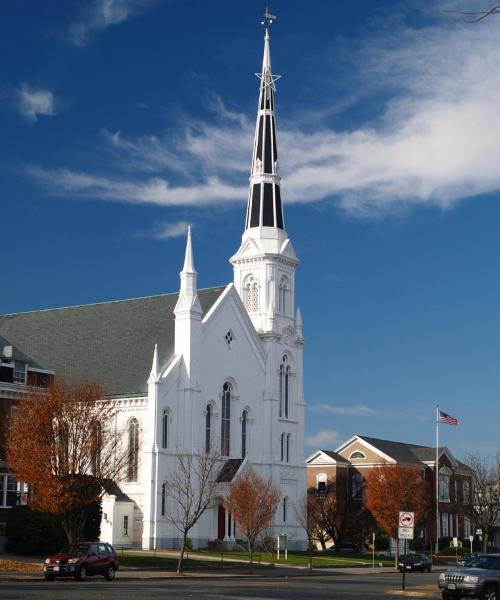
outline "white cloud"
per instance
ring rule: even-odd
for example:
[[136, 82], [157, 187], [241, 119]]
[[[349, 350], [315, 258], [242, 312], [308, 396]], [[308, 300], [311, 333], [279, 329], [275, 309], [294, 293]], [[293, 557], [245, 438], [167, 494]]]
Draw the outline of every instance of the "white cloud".
[[44, 89], [36, 89], [25, 84], [22, 84], [16, 94], [17, 108], [22, 115], [29, 121], [37, 121], [39, 116], [55, 116], [55, 102], [54, 95], [51, 91]]
[[308, 446], [311, 447], [323, 449], [332, 449], [327, 446], [337, 445], [340, 439], [340, 435], [338, 431], [334, 430], [330, 430], [322, 430], [313, 435], [306, 437], [305, 441]]
[[246, 195], [246, 188], [227, 184], [216, 177], [211, 177], [199, 185], [183, 186], [171, 186], [168, 180], [157, 177], [141, 180], [132, 180], [99, 176], [65, 169], [58, 169], [52, 170], [35, 167], [26, 167], [24, 172], [37, 180], [51, 190], [55, 194], [93, 198], [137, 204], [154, 204], [164, 206], [210, 206], [223, 202], [242, 202]]
[[148, 231], [140, 233], [138, 237], [149, 237], [154, 239], [161, 240], [185, 236], [191, 223], [186, 221], [179, 221], [177, 222], [171, 222], [159, 224], [154, 228]]
[[119, 24], [147, 10], [154, 0], [93, 0], [83, 11], [79, 19], [72, 23], [69, 28], [68, 33], [70, 41], [78, 46], [83, 46], [87, 44], [91, 36], [113, 25]]
[[[377, 118], [351, 130], [337, 131], [320, 123], [315, 130], [280, 124], [278, 135], [285, 202], [307, 203], [336, 199], [348, 213], [367, 216], [381, 215], [415, 205], [427, 205], [448, 209], [461, 199], [500, 190], [500, 170], [497, 165], [500, 152], [500, 70], [496, 65], [500, 50], [497, 19], [492, 18], [474, 26], [433, 20], [434, 25], [412, 29], [406, 25], [390, 26], [390, 37], [382, 33], [363, 39], [361, 47], [352, 49], [354, 80], [364, 90], [363, 101], [380, 104]], [[253, 132], [253, 119], [226, 109], [216, 97], [211, 103], [217, 114], [216, 122], [197, 122], [190, 117], [177, 131], [160, 136], [141, 136], [134, 139], [122, 133], [107, 133], [107, 149], [125, 166], [133, 166], [137, 176], [131, 177], [127, 172], [106, 176], [63, 169], [48, 171], [41, 168], [30, 171], [52, 191], [87, 197], [168, 205], [207, 205], [245, 200]], [[333, 105], [338, 99], [324, 100], [325, 94], [318, 91], [326, 115], [329, 101]], [[301, 124], [308, 121], [307, 114], [301, 114], [291, 122]], [[158, 177], [140, 178], [138, 171], [145, 175], [155, 173]], [[315, 106], [315, 120], [321, 106]]]
[[313, 404], [306, 407], [312, 412], [326, 414], [333, 414], [349, 416], [359, 416], [363, 417], [372, 416], [379, 414], [376, 410], [370, 408], [365, 405], [358, 405], [343, 407], [327, 404]]

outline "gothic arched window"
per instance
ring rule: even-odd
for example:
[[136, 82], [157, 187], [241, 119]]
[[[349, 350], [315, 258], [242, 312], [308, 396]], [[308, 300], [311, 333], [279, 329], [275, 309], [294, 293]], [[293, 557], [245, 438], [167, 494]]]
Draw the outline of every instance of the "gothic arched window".
[[211, 430], [212, 410], [212, 406], [209, 404], [206, 409], [205, 424], [205, 449], [206, 453], [209, 453], [211, 448]]
[[169, 427], [169, 413], [167, 409], [166, 408], [163, 412], [162, 425], [162, 448], [166, 449], [167, 447], [168, 449]]
[[246, 458], [247, 448], [247, 431], [248, 415], [248, 411], [244, 410], [242, 413], [241, 426], [241, 450], [242, 458]]
[[282, 510], [283, 522], [286, 523], [287, 521], [288, 513], [288, 498], [286, 497], [284, 497], [282, 503]]
[[283, 356], [279, 374], [280, 379], [279, 384], [279, 394], [280, 398], [279, 411], [279, 417], [288, 418], [289, 414], [289, 406], [290, 384], [290, 368], [288, 356], [285, 354]]
[[244, 292], [244, 301], [246, 309], [250, 313], [259, 311], [259, 288], [258, 279], [254, 275], [250, 275], [245, 279]]
[[92, 428], [92, 438], [91, 443], [92, 463], [91, 468], [93, 476], [99, 477], [101, 464], [101, 451], [103, 443], [102, 436], [102, 430], [100, 422], [96, 422]]
[[137, 481], [138, 475], [139, 441], [139, 422], [135, 417], [129, 420], [128, 429], [128, 453], [127, 476], [127, 480], [130, 482]]
[[285, 462], [286, 451], [285, 447], [286, 443], [286, 433], [282, 432], [280, 439], [280, 458], [281, 462]]
[[229, 456], [230, 452], [230, 415], [231, 393], [231, 385], [229, 382], [225, 382], [223, 386], [222, 394], [221, 427], [221, 456]]
[[288, 314], [289, 310], [289, 306], [288, 297], [290, 288], [289, 281], [287, 276], [283, 275], [281, 278], [278, 288], [278, 312], [284, 315]]
[[286, 461], [287, 463], [290, 462], [290, 453], [291, 439], [291, 435], [289, 432], [286, 437]]
[[166, 512], [166, 505], [167, 487], [167, 483], [163, 482], [161, 489], [161, 516], [165, 516]]

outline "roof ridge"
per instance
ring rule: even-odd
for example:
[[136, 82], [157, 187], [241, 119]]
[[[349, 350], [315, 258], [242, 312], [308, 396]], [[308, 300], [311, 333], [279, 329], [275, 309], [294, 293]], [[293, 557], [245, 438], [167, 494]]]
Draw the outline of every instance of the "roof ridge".
[[367, 440], [372, 439], [370, 440], [375, 440], [383, 442], [387, 442], [395, 444], [400, 444], [408, 447], [423, 448], [433, 448], [433, 446], [426, 446], [421, 444], [417, 444], [392, 440], [383, 438], [378, 438], [370, 436], [359, 435], [359, 437]]
[[[174, 292], [159, 294], [155, 294], [147, 296], [104, 301], [85, 304], [81, 304], [59, 307], [25, 311], [10, 313], [0, 314], [0, 319], [3, 317], [14, 316], [28, 314], [70, 309], [73, 308], [80, 308], [108, 304], [141, 300], [177, 295], [179, 291]], [[204, 288], [199, 288], [197, 292], [220, 289], [225, 289], [228, 285], [219, 285], [221, 286], [216, 286]]]

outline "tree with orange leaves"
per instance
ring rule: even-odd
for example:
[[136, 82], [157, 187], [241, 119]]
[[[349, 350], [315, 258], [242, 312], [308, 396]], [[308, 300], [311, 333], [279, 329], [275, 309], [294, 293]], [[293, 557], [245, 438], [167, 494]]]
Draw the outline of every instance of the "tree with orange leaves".
[[101, 500], [107, 480], [118, 481], [122, 478], [127, 457], [120, 444], [120, 433], [113, 429], [116, 410], [112, 402], [106, 399], [103, 387], [90, 381], [74, 384], [58, 382], [43, 390], [32, 390], [19, 401], [9, 424], [7, 446], [7, 459], [10, 469], [17, 478], [30, 486], [31, 492], [27, 500], [33, 508], [58, 515], [70, 542], [80, 539], [88, 513], [89, 506]]
[[415, 526], [421, 525], [427, 517], [432, 503], [432, 490], [429, 482], [425, 480], [424, 472], [420, 469], [398, 463], [399, 464], [387, 464], [369, 470], [365, 480], [366, 484], [365, 495], [366, 508], [370, 511], [379, 526], [390, 536], [397, 537], [399, 511], [409, 511], [415, 513]]
[[280, 491], [272, 482], [270, 478], [266, 480], [258, 475], [252, 468], [248, 467], [232, 482], [225, 500], [225, 508], [231, 512], [233, 518], [238, 524], [239, 530], [247, 539], [250, 563], [252, 562], [254, 544], [260, 534], [269, 527], [276, 512], [281, 495]]

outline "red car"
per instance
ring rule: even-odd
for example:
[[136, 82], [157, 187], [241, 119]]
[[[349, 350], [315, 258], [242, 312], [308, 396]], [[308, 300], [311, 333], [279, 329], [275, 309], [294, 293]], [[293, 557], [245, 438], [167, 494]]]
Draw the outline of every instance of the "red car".
[[52, 581], [57, 577], [73, 577], [79, 581], [83, 581], [90, 575], [102, 575], [109, 581], [114, 580], [116, 571], [119, 569], [119, 562], [118, 557], [114, 549], [110, 544], [102, 542], [76, 542], [70, 544], [62, 549], [59, 553], [46, 559], [44, 563], [44, 576], [46, 580]]

